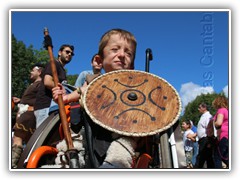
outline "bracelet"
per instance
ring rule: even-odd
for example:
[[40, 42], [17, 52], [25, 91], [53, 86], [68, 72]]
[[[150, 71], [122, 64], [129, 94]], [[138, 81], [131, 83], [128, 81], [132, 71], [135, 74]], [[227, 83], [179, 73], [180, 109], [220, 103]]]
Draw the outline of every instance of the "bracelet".
[[66, 95], [65, 98], [65, 99], [64, 103], [67, 104], [69, 103], [69, 97], [68, 96], [70, 95]]
[[82, 92], [80, 87], [77, 87], [77, 92], [81, 97]]

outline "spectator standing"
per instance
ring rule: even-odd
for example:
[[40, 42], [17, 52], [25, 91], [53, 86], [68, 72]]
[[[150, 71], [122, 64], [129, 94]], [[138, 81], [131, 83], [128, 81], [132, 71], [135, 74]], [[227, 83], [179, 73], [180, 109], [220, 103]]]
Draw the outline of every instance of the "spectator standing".
[[193, 142], [193, 150], [192, 163], [194, 167], [196, 163], [196, 159], [198, 154], [198, 139], [197, 132], [197, 128], [190, 119], [191, 127], [191, 129], [194, 133], [192, 137], [193, 138], [195, 138], [195, 142]]
[[214, 168], [213, 151], [213, 146], [207, 137], [207, 132], [206, 132], [208, 124], [212, 116], [208, 110], [207, 104], [205, 103], [201, 103], [198, 108], [199, 112], [202, 114], [198, 123], [197, 128], [197, 134], [198, 138], [199, 150], [196, 161], [195, 167], [198, 168], [203, 168], [205, 161], [207, 164], [207, 168]]
[[184, 131], [183, 137], [183, 141], [185, 153], [186, 161], [187, 168], [193, 168], [192, 160], [193, 154], [193, 149], [195, 140], [196, 139], [191, 137], [193, 136], [189, 136], [194, 134], [194, 133], [191, 129], [191, 124], [190, 120], [186, 120], [182, 122], [182, 127]]
[[218, 134], [218, 138], [217, 136], [219, 142], [217, 144], [214, 155], [215, 165], [216, 168], [222, 168], [222, 161], [225, 163], [228, 168], [229, 166], [229, 139], [228, 141], [229, 128], [228, 123], [229, 125], [228, 112], [228, 101], [226, 97], [223, 96], [219, 96], [215, 98], [215, 99], [212, 103], [212, 105], [217, 111], [214, 117], [213, 116], [214, 124], [219, 133], [216, 134]]

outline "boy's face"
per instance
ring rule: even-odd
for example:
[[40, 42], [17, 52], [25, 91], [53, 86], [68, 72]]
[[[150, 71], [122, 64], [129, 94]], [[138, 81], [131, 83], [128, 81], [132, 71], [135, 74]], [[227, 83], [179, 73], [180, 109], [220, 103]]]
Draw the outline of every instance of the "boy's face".
[[184, 122], [182, 122], [182, 127], [185, 131], [186, 130], [188, 129], [188, 125]]
[[134, 54], [134, 45], [126, 40], [126, 39], [119, 37], [121, 36], [117, 34], [113, 34], [115, 35], [112, 35], [108, 42], [103, 51], [103, 57], [104, 55], [103, 62], [103, 67], [106, 73], [109, 72], [116, 70], [127, 69], [131, 69], [131, 64], [133, 60]]

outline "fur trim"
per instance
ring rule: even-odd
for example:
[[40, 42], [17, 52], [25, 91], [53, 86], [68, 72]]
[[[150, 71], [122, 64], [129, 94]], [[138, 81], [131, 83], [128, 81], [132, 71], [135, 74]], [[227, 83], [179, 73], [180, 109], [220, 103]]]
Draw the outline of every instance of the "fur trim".
[[[65, 154], [68, 149], [67, 144], [65, 139], [61, 141], [56, 145], [56, 147], [58, 150], [59, 151], [56, 158], [55, 159], [55, 165], [44, 165], [40, 167], [42, 168], [69, 168], [69, 163], [67, 159]], [[81, 169], [82, 168], [85, 166], [85, 158], [84, 160], [85, 153], [85, 149], [83, 146], [83, 138], [81, 135], [77, 134], [71, 134], [71, 135], [73, 139], [73, 143], [74, 147], [78, 152], [78, 156]]]
[[[83, 146], [83, 139], [82, 135], [75, 134], [71, 134], [72, 139], [73, 137], [73, 142], [74, 148], [77, 148], [75, 149], [79, 151], [83, 151], [86, 149]], [[63, 140], [59, 142], [56, 146], [56, 148], [60, 151], [66, 152], [68, 148], [67, 149], [67, 144], [65, 139], [63, 139]]]
[[[132, 168], [133, 156], [135, 156], [135, 149], [137, 145], [136, 141], [133, 138], [129, 137], [122, 137], [112, 142], [107, 152], [107, 155], [104, 161], [112, 165], [116, 168]], [[105, 163], [99, 168], [106, 168], [106, 163]]]

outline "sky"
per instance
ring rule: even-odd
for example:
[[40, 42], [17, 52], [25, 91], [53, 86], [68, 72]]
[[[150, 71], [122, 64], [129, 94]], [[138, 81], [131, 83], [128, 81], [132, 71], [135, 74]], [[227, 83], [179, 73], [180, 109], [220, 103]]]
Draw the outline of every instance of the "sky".
[[229, 69], [229, 29], [230, 31], [229, 21], [230, 11], [226, 9], [222, 10], [175, 10], [133, 10], [79, 10], [63, 9], [45, 10], [30, 9], [26, 10], [10, 10], [11, 24], [11, 32], [19, 41], [23, 41], [28, 46], [33, 45], [34, 50], [42, 48], [43, 36], [43, 31], [44, 27], [48, 27], [53, 43], [53, 52], [56, 57], [58, 49], [64, 43], [75, 45], [75, 55], [70, 63], [66, 65], [68, 74], [78, 74], [82, 71], [91, 69], [90, 61], [92, 56], [98, 51], [98, 44], [101, 37], [106, 31], [115, 28], [121, 28], [130, 31], [135, 37], [137, 41], [137, 51], [135, 61], [135, 69], [145, 71], [146, 55], [146, 48], [152, 49], [153, 59], [150, 63], [149, 72], [167, 80], [178, 92], [182, 100], [183, 107], [201, 93], [210, 93], [215, 92], [219, 93], [225, 90], [226, 95], [228, 95]]

